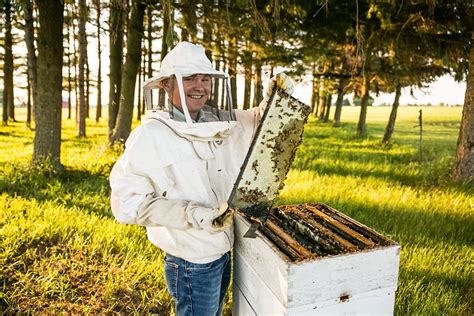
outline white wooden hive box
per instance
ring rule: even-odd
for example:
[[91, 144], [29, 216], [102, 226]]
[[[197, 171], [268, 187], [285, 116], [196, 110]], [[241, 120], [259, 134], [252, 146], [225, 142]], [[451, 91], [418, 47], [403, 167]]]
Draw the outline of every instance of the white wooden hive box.
[[325, 314], [338, 315], [351, 314], [378, 315], [393, 314], [395, 296], [398, 278], [400, 246], [394, 242], [343, 214], [323, 204], [318, 204], [331, 212], [353, 228], [357, 228], [361, 235], [375, 243], [363, 250], [358, 247], [351, 250], [344, 250], [334, 255], [310, 255], [306, 258], [292, 259], [260, 230], [256, 239], [242, 237], [249, 227], [251, 222], [239, 215], [235, 216], [234, 272], [233, 287], [233, 315], [312, 315]]

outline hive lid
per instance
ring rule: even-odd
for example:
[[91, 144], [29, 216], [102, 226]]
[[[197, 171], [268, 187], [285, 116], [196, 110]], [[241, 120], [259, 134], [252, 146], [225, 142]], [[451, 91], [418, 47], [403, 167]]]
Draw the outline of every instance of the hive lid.
[[274, 88], [252, 142], [228, 200], [229, 206], [252, 218], [266, 217], [271, 205], [284, 185], [284, 181], [295, 156], [297, 148], [301, 141], [303, 132], [304, 126], [311, 111], [311, 107], [297, 100], [278, 88]]

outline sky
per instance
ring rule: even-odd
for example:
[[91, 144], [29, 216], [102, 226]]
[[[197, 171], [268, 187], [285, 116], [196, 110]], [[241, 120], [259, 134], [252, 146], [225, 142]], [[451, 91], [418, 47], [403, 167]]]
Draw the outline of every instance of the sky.
[[[433, 82], [428, 88], [422, 90], [418, 89], [413, 89], [413, 96], [410, 95], [410, 88], [406, 88], [402, 89], [402, 94], [400, 100], [400, 105], [415, 104], [429, 104], [437, 105], [443, 103], [446, 105], [463, 105], [466, 88], [466, 82], [456, 82], [453, 77], [446, 75]], [[295, 92], [294, 96], [303, 102], [309, 104], [311, 96], [310, 92], [311, 82], [304, 81], [295, 85]], [[374, 99], [374, 105], [386, 104], [391, 105], [395, 96], [395, 93], [388, 94], [386, 93], [381, 93], [378, 97], [373, 93], [371, 95]], [[351, 102], [352, 99], [352, 95], [346, 96]]]
[[[437, 80], [427, 89], [422, 89], [424, 90], [417, 89], [413, 91], [414, 96], [410, 96], [410, 88], [403, 89], [400, 101], [401, 104], [425, 104], [430, 103], [435, 105], [441, 103], [448, 105], [460, 105], [464, 104], [464, 100], [466, 89], [466, 82], [464, 81], [460, 83], [455, 81], [453, 77], [445, 75]], [[378, 97], [375, 98], [374, 104], [384, 103], [393, 104], [394, 93], [391, 94], [382, 94]]]

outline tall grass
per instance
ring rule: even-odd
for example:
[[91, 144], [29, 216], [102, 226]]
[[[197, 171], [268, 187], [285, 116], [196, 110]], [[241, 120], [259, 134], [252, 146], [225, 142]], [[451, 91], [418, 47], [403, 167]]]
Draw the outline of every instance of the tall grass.
[[116, 224], [110, 213], [108, 175], [120, 151], [108, 149], [106, 145], [106, 121], [98, 123], [88, 122], [88, 138], [77, 138], [74, 121], [64, 119], [61, 158], [64, 168], [60, 170], [51, 169], [47, 166], [29, 165], [32, 153], [33, 132], [24, 128], [24, 123], [10, 123], [8, 127], [0, 127], [0, 250], [0, 287], [0, 311], [11, 313], [42, 313], [65, 312], [72, 313], [147, 312], [165, 314], [171, 310], [171, 299], [166, 291], [162, 266], [163, 254], [148, 242], [143, 228]]
[[[64, 120], [61, 158], [64, 168], [56, 171], [45, 166], [29, 167], [32, 151], [33, 132], [23, 128], [24, 122], [12, 123], [7, 127], [0, 127], [0, 222], [0, 310], [5, 312], [42, 313], [64, 312], [73, 313], [106, 313], [111, 312], [168, 314], [172, 309], [171, 299], [166, 290], [162, 268], [163, 254], [149, 243], [142, 228], [117, 224], [109, 211], [109, 197], [108, 174], [120, 151], [108, 149], [106, 144], [106, 120], [99, 123], [88, 121], [88, 138], [76, 138], [74, 120]], [[451, 183], [449, 175], [453, 160], [461, 113], [461, 108], [423, 108], [424, 123], [423, 152], [420, 158], [417, 120], [419, 108], [401, 107], [393, 141], [388, 147], [380, 144], [390, 108], [369, 108], [367, 139], [354, 138], [358, 108], [343, 108], [343, 125], [337, 129], [311, 118], [305, 129], [304, 139], [277, 203], [288, 204], [311, 202], [324, 202], [397, 241], [402, 246], [399, 285], [396, 301], [396, 314], [473, 314], [472, 265], [473, 259], [473, 190], [467, 185]], [[226, 306], [226, 313], [230, 310], [230, 299]]]

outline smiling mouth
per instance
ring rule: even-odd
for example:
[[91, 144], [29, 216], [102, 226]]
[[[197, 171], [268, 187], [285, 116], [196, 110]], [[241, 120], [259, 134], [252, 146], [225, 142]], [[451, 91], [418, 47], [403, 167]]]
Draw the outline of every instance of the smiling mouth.
[[205, 96], [201, 95], [188, 95], [189, 98], [198, 100], [199, 99], [203, 98]]

